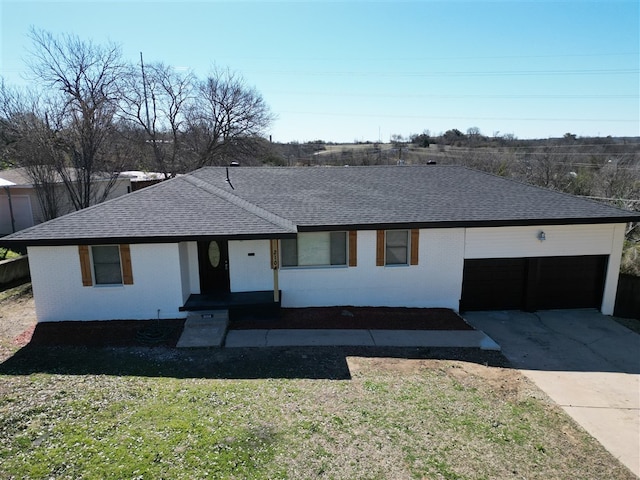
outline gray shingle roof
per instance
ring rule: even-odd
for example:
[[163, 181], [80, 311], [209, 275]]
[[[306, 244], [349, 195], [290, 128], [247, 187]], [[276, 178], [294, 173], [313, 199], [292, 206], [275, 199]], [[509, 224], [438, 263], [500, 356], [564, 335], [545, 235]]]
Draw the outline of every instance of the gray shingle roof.
[[5, 239], [11, 242], [33, 244], [58, 244], [104, 242], [147, 242], [176, 241], [212, 237], [241, 238], [288, 237], [296, 232], [329, 229], [360, 229], [422, 227], [497, 226], [538, 224], [614, 223], [640, 220], [640, 214], [457, 166], [383, 166], [367, 167], [230, 168], [229, 172], [232, 188], [227, 181], [225, 167], [206, 168], [16, 233]]

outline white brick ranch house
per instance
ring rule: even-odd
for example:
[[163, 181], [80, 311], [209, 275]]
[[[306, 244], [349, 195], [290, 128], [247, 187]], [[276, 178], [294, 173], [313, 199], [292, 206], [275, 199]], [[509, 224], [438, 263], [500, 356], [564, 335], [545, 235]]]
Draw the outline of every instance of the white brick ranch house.
[[257, 168], [230, 168], [205, 168], [84, 210], [32, 227], [0, 240], [3, 245], [27, 245], [38, 321], [184, 318], [187, 310], [244, 302], [274, 302], [286, 307], [347, 305], [356, 306], [441, 307], [457, 310], [502, 309], [596, 308], [607, 314], [613, 313], [625, 224], [640, 219], [638, 214], [457, 166], [420, 166]]

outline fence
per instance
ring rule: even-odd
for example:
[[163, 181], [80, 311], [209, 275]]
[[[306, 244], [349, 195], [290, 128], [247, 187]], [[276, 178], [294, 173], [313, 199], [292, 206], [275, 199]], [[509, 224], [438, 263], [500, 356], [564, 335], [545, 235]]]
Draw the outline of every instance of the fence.
[[617, 294], [614, 312], [614, 315], [619, 317], [640, 319], [640, 277], [625, 274], [621, 274], [619, 278]]
[[28, 258], [25, 254], [24, 256], [0, 261], [0, 286], [21, 280], [27, 280], [30, 276]]

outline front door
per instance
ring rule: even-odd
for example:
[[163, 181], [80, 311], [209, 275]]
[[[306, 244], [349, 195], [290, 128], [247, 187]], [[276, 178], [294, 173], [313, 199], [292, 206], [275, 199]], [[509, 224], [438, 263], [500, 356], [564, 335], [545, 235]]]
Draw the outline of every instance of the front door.
[[198, 242], [198, 251], [201, 293], [230, 292], [230, 287], [228, 253], [228, 245], [227, 241], [215, 240], [210, 241]]

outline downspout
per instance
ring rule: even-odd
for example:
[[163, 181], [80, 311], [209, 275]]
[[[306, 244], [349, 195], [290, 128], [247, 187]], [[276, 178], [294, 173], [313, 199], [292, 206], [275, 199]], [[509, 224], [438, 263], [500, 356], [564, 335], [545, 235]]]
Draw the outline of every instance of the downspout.
[[9, 186], [5, 186], [6, 193], [7, 193], [9, 209], [11, 222], [12, 229], [12, 233], [16, 232], [14, 215], [12, 202], [10, 190]]

